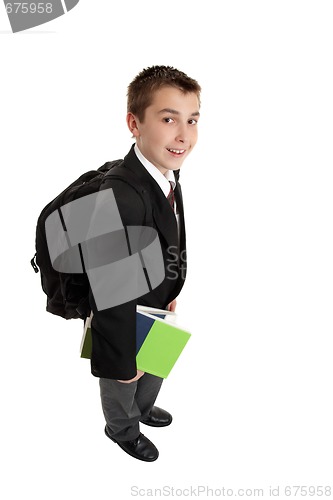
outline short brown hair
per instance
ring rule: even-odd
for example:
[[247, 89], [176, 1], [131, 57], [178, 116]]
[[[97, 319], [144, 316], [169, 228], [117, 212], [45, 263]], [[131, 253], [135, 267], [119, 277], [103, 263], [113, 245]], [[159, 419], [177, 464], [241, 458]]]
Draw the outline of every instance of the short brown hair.
[[151, 105], [153, 98], [155, 92], [162, 87], [169, 86], [177, 88], [186, 94], [191, 92], [196, 93], [200, 104], [200, 96], [201, 88], [197, 81], [189, 77], [184, 73], [170, 66], [152, 66], [141, 71], [128, 86], [127, 101], [127, 111], [132, 113], [138, 117], [141, 122], [143, 122], [146, 108]]

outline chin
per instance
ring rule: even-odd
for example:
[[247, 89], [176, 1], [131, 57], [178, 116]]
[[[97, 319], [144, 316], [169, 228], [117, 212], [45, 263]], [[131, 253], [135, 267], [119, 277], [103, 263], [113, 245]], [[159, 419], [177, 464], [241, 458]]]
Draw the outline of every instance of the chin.
[[179, 163], [178, 165], [168, 165], [164, 167], [167, 168], [169, 170], [176, 171], [174, 170], [179, 170], [181, 167], [183, 163], [184, 162]]

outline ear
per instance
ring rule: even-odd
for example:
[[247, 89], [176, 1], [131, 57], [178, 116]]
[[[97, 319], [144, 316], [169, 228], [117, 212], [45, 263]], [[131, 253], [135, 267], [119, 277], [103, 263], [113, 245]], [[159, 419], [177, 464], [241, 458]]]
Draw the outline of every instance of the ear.
[[132, 134], [132, 137], [139, 137], [140, 133], [138, 127], [139, 122], [138, 118], [133, 114], [134, 113], [128, 112], [126, 118], [127, 125], [129, 129]]

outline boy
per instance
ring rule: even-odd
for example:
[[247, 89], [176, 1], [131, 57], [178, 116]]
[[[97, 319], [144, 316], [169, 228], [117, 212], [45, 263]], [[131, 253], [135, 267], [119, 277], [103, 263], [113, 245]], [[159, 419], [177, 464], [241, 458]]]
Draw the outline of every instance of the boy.
[[[92, 348], [91, 369], [93, 375], [100, 378], [100, 389], [102, 406], [106, 422], [105, 433], [128, 454], [143, 461], [155, 461], [158, 457], [158, 451], [152, 442], [140, 432], [139, 422], [156, 427], [169, 425], [172, 419], [171, 414], [153, 405], [163, 382], [161, 378], [136, 370], [136, 304], [165, 309], [175, 310], [177, 297], [183, 285], [186, 271], [186, 263], [183, 257], [185, 252], [185, 231], [182, 199], [178, 176], [181, 165], [196, 144], [201, 88], [197, 82], [182, 72], [168, 66], [155, 66], [142, 70], [128, 87], [127, 125], [136, 142], [124, 160], [123, 168], [138, 178], [138, 185], [148, 191], [152, 207], [153, 225], [158, 234], [165, 266], [165, 278], [155, 289], [137, 299], [98, 312], [93, 296], [90, 291], [90, 302], [94, 315], [92, 321]], [[121, 218], [124, 226], [145, 226], [145, 207], [136, 190], [121, 180], [111, 178], [103, 184], [102, 189], [112, 188]]]

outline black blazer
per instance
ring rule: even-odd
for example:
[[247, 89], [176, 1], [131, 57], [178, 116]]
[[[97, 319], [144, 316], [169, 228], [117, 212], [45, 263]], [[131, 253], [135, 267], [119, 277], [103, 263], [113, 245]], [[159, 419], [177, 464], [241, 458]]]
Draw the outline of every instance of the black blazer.
[[[92, 374], [97, 377], [116, 379], [132, 379], [136, 374], [136, 305], [140, 304], [164, 309], [179, 293], [184, 283], [186, 272], [186, 253], [184, 215], [182, 198], [180, 185], [178, 181], [179, 171], [175, 172], [176, 180], [175, 197], [179, 214], [179, 238], [176, 218], [167, 199], [157, 183], [137, 158], [133, 145], [129, 153], [124, 159], [123, 168], [128, 169], [134, 173], [138, 179], [138, 187], [142, 187], [148, 191], [152, 207], [152, 223], [158, 233], [163, 255], [165, 270], [165, 277], [163, 281], [157, 288], [135, 300], [107, 309], [98, 311], [91, 291], [89, 297], [91, 307], [94, 313], [92, 324], [92, 346], [91, 369]], [[107, 189], [111, 187], [115, 196], [122, 221], [123, 226], [144, 225], [145, 217], [145, 207], [139, 194], [130, 185], [120, 180], [110, 178], [102, 185], [101, 189]]]

